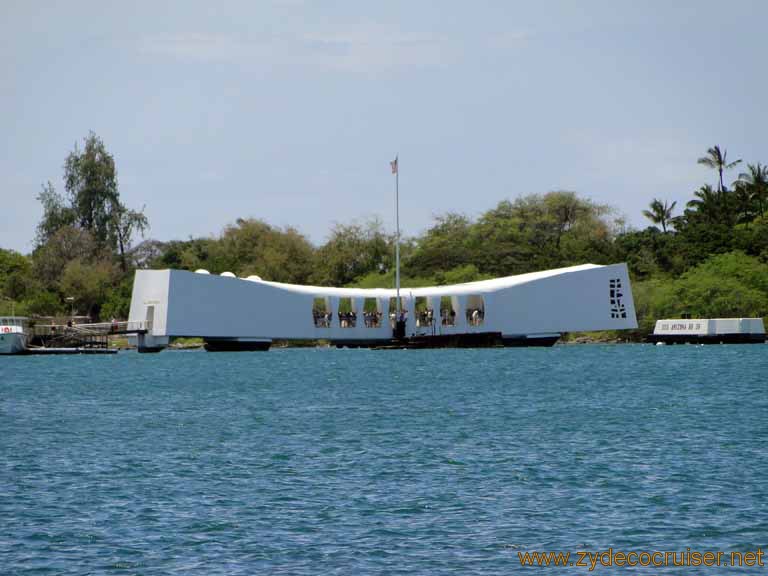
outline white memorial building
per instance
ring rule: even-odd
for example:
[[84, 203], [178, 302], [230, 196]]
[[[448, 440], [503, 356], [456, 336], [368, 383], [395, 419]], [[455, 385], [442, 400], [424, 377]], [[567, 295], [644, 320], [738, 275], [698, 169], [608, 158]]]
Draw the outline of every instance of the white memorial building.
[[176, 270], [138, 270], [135, 276], [129, 321], [143, 324], [148, 331], [137, 336], [140, 351], [157, 351], [167, 346], [173, 337], [202, 337], [208, 350], [267, 350], [274, 340], [324, 340], [340, 346], [401, 347], [547, 346], [554, 344], [563, 332], [634, 329], [637, 323], [626, 264], [602, 265], [585, 264], [576, 266], [462, 284], [421, 288], [400, 288], [401, 306], [397, 315], [396, 289], [357, 289], [296, 285], [265, 281], [256, 276], [238, 278], [228, 272], [215, 276], [202, 269], [194, 272]]

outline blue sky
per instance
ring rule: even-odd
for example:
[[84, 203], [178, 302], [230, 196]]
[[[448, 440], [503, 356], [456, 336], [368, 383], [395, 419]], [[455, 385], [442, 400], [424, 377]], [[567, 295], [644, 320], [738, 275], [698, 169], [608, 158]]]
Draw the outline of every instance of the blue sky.
[[66, 154], [93, 129], [116, 157], [121, 197], [131, 208], [146, 206], [153, 238], [165, 240], [217, 234], [238, 217], [258, 217], [278, 226], [294, 225], [316, 243], [322, 243], [333, 223], [378, 216], [393, 229], [393, 184], [388, 162], [398, 153], [401, 161], [401, 223], [405, 235], [425, 231], [434, 215], [454, 210], [474, 216], [508, 198], [563, 188], [616, 207], [634, 226], [646, 226], [640, 212], [655, 197], [684, 203], [698, 186], [716, 179], [695, 161], [714, 143], [728, 148], [729, 158], [768, 162], [768, 121], [765, 109], [768, 2], [569, 1], [513, 2], [313, 2], [297, 0], [266, 2], [15, 2], [0, 0], [0, 107], [0, 195], [0, 247], [30, 252], [41, 209], [35, 197], [47, 179], [63, 192], [62, 167]]

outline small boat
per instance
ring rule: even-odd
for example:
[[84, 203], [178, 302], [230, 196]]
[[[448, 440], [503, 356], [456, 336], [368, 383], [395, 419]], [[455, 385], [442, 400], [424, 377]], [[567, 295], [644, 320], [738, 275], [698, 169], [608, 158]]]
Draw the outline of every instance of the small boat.
[[22, 354], [26, 352], [28, 343], [29, 333], [28, 319], [24, 317], [10, 316], [0, 317], [0, 354]]
[[762, 318], [734, 318], [694, 319], [684, 318], [682, 319], [663, 319], [657, 321], [653, 333], [647, 337], [647, 341], [652, 343], [673, 344], [716, 344], [739, 343], [763, 343], [767, 340]]

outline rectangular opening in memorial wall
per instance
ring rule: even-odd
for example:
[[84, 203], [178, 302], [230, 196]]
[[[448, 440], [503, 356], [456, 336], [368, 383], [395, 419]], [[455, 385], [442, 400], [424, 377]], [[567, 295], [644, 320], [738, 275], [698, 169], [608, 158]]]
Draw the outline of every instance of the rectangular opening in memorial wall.
[[357, 317], [352, 298], [348, 297], [339, 298], [338, 314], [339, 318], [339, 324], [341, 328], [354, 328], [356, 325]]
[[314, 325], [318, 327], [326, 328], [331, 326], [331, 316], [329, 299], [326, 297], [315, 297], [313, 301], [312, 313]]
[[[389, 299], [389, 315], [390, 325], [393, 329], [395, 326], [397, 311], [397, 305], [396, 307], [397, 297], [393, 297]], [[408, 317], [407, 316], [406, 299], [401, 296], [400, 299], [400, 309], [401, 315], [404, 319]]]
[[466, 314], [467, 324], [474, 327], [481, 326], [484, 322], [485, 309], [484, 302], [484, 298], [480, 295], [468, 295], [466, 301]]
[[416, 327], [431, 327], [434, 319], [434, 311], [428, 307], [428, 299], [425, 297], [416, 297], [415, 301], [416, 319]]
[[454, 297], [448, 296], [442, 296], [440, 302], [440, 311], [441, 325], [446, 326], [455, 326], [457, 310], [454, 304]]
[[364, 311], [364, 316], [365, 326], [369, 328], [377, 328], [381, 326], [381, 319], [382, 315], [379, 309], [379, 302], [377, 298], [365, 298], [363, 307]]

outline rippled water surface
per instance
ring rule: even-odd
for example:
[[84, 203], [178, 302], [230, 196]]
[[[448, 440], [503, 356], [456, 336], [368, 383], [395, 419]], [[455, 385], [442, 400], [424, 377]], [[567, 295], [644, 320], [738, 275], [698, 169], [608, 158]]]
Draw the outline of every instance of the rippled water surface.
[[[265, 353], [164, 352], [156, 356], [129, 353], [100, 357], [0, 357], [0, 574], [104, 574], [507, 574], [521, 570], [517, 552], [529, 550], [686, 550], [751, 550], [768, 546], [768, 347], [756, 345], [699, 347], [605, 346], [560, 346], [548, 349], [399, 351], [275, 350]], [[583, 568], [560, 568], [555, 573], [587, 573]]]

